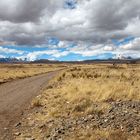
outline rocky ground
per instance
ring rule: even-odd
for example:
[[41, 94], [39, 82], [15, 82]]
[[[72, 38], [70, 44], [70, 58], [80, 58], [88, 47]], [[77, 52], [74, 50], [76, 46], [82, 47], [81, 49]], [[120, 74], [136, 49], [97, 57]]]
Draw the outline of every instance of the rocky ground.
[[[30, 131], [30, 128], [38, 127], [40, 132], [39, 131], [41, 137], [39, 139], [53, 140], [78, 139], [84, 139], [88, 137], [88, 139], [111, 140], [121, 139], [123, 140], [132, 138], [133, 135], [134, 137], [140, 139], [140, 102], [134, 101], [118, 101], [116, 102], [112, 101], [108, 101], [109, 105], [110, 105], [109, 109], [105, 110], [104, 112], [100, 111], [95, 112], [92, 114], [85, 115], [79, 114], [81, 115], [76, 117], [71, 115], [71, 112], [66, 115], [59, 117], [53, 119], [47, 120], [43, 123], [36, 122], [32, 122], [32, 124], [30, 120], [30, 126], [24, 123], [19, 123], [16, 127], [16, 131], [15, 135], [17, 135], [17, 139], [21, 137], [22, 133], [27, 133], [21, 131], [27, 127], [27, 131]], [[93, 133], [97, 133], [97, 129], [99, 131], [112, 131], [112, 133], [108, 136], [105, 134], [100, 134], [94, 136], [96, 137], [92, 137]], [[30, 138], [30, 140], [32, 139], [36, 139], [36, 138], [29, 134], [28, 137], [26, 134], [26, 137], [22, 137], [24, 139]], [[99, 106], [101, 104], [95, 103], [94, 104], [95, 108]], [[37, 113], [41, 112], [41, 108], [36, 111], [36, 113]]]
[[48, 126], [54, 126], [52, 125], [56, 126], [51, 128], [53, 128], [48, 136], [51, 139], [65, 138], [65, 136], [71, 136], [73, 132], [81, 128], [85, 130], [91, 129], [92, 130], [99, 128], [97, 129], [105, 129], [107, 128], [117, 130], [117, 129], [122, 130], [122, 132], [128, 133], [133, 135], [138, 134], [140, 134], [140, 102], [133, 102], [129, 101], [127, 102], [123, 102], [119, 101], [121, 102], [111, 102], [111, 109], [104, 113], [100, 112], [95, 114], [79, 117], [75, 119], [71, 118], [62, 118], [57, 120], [53, 120], [47, 123]]

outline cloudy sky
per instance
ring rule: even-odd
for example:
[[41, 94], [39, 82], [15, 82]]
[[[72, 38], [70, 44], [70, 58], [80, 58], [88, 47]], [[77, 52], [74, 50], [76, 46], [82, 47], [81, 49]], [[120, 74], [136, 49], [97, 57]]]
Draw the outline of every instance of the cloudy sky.
[[134, 58], [140, 57], [140, 1], [138, 0], [71, 0], [1, 0], [0, 5], [0, 57], [14, 57], [31, 60], [40, 59], [44, 58], [52, 60], [75, 60], [94, 59], [115, 58], [120, 55], [125, 56], [130, 56]]

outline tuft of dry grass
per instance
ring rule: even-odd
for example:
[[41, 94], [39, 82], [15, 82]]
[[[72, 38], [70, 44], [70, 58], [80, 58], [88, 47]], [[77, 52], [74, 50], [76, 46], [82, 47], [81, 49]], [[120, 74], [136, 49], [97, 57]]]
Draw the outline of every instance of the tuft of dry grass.
[[41, 101], [41, 99], [37, 98], [32, 101], [32, 105], [30, 106], [35, 107], [42, 107], [43, 105]]

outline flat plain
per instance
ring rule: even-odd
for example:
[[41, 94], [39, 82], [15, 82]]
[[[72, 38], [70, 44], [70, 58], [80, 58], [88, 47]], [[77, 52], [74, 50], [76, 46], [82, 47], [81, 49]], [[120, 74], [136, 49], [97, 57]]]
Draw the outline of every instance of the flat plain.
[[32, 139], [41, 140], [55, 140], [59, 139], [70, 140], [103, 140], [101, 139], [110, 140], [140, 140], [140, 64], [121, 64], [117, 65], [109, 64], [93, 64], [89, 65], [85, 64], [83, 65], [70, 65], [68, 69], [63, 70], [49, 82], [46, 89], [38, 96], [32, 100], [29, 113], [24, 116], [19, 123], [21, 123], [13, 130], [13, 134], [16, 140], [24, 140], [28, 138]]
[[46, 73], [52, 71], [53, 71], [64, 68], [66, 66], [62, 65], [58, 65], [54, 64], [53, 65], [49, 64], [0, 64], [0, 83], [4, 83], [15, 79], [20, 79], [33, 76], [34, 75], [36, 75]]

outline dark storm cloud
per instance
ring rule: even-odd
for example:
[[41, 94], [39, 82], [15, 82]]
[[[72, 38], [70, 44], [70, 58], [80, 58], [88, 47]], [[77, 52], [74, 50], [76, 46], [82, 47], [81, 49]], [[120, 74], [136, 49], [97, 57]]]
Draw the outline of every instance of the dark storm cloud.
[[46, 8], [47, 4], [46, 0], [40, 0], [42, 1], [34, 0], [12, 0], [14, 1], [6, 0], [2, 0], [1, 4], [0, 5], [0, 20], [5, 20], [15, 22], [28, 22], [33, 21], [33, 22], [38, 20], [39, 19], [41, 15], [43, 10]]
[[124, 38], [128, 36], [140, 36], [140, 31], [133, 30], [140, 27], [140, 19], [139, 21], [140, 14], [140, 1], [136, 0], [116, 0], [112, 1], [108, 0], [77, 0], [76, 7], [71, 9], [64, 8], [65, 2], [64, 0], [5, 0], [1, 0], [0, 5], [0, 39], [2, 40], [15, 42], [21, 45], [30, 45], [45, 44], [47, 37], [56, 37], [61, 40], [76, 41], [84, 41], [86, 42], [91, 41], [95, 44], [107, 44], [112, 39], [120, 39]]
[[4, 20], [13, 22], [17, 23], [28, 22], [35, 22], [39, 20], [40, 18], [44, 13], [42, 12], [46, 9], [48, 12], [49, 13], [53, 12], [58, 8], [56, 7], [62, 5], [62, 4], [61, 0], [60, 1], [57, 5], [56, 0], [52, 1], [48, 0], [16, 0], [1, 0], [0, 5], [0, 20]]
[[[107, 31], [114, 30], [122, 30], [128, 25], [131, 20], [132, 19], [140, 16], [140, 11], [139, 6], [140, 8], [140, 2], [136, 0], [128, 0], [130, 1], [122, 0], [118, 0], [112, 1], [106, 0], [100, 1], [100, 0], [95, 3], [95, 8], [93, 8], [92, 19], [93, 22], [95, 22], [95, 26], [97, 30]], [[94, 1], [93, 4], [94, 6]]]

